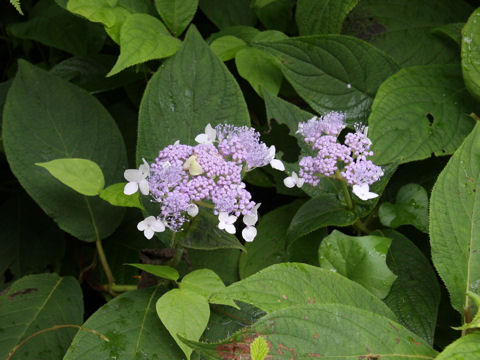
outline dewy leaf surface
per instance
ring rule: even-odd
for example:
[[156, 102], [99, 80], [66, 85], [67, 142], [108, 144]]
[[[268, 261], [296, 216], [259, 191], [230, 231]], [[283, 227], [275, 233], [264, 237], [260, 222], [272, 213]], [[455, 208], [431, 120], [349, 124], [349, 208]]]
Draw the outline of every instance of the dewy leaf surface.
[[220, 343], [209, 344], [186, 341], [189, 345], [194, 346], [207, 360], [220, 359], [237, 359], [249, 358], [249, 347], [256, 337], [260, 336], [265, 337], [270, 349], [269, 355], [271, 360], [299, 359], [358, 359], [421, 360], [434, 359], [436, 352], [419, 337], [398, 324], [382, 316], [361, 309], [339, 304], [312, 304], [282, 309], [271, 313], [262, 318], [250, 327], [246, 328]]
[[[390, 309], [381, 301], [360, 285], [334, 272], [309, 265], [298, 263], [284, 263], [271, 266], [245, 279], [228, 286], [223, 292], [225, 296], [253, 305], [269, 313], [273, 311], [293, 306], [308, 304], [338, 303], [353, 306], [377, 313], [392, 319], [396, 319]], [[222, 294], [213, 296], [221, 298]]]
[[458, 62], [458, 50], [455, 45], [438, 37], [432, 33], [432, 29], [442, 25], [459, 22], [464, 22], [473, 9], [465, 2], [461, 0], [454, 1], [448, 0], [362, 0], [351, 12], [344, 24], [344, 32], [358, 37], [370, 42], [392, 57], [402, 66], [407, 66]]
[[[38, 274], [24, 277], [16, 281], [5, 291], [0, 296], [0, 344], [0, 358], [5, 359], [12, 348], [24, 339], [40, 330], [59, 325], [71, 324], [80, 325], [83, 320], [83, 308], [82, 293], [78, 282], [72, 277], [66, 277], [62, 278], [55, 274]], [[77, 330], [72, 328], [66, 328], [46, 332], [29, 340], [17, 350], [13, 358], [20, 360], [34, 359], [43, 360], [60, 359], [69, 345]]]
[[479, 192], [480, 170], [480, 128], [478, 123], [472, 132], [454, 154], [440, 174], [432, 191], [430, 207], [430, 240], [432, 252], [432, 260], [438, 272], [448, 289], [453, 307], [462, 314], [471, 305], [471, 301], [465, 293], [469, 290], [478, 294], [480, 283], [480, 200]]
[[313, 109], [322, 114], [331, 111], [340, 111], [346, 113], [346, 118], [349, 123], [365, 121], [373, 99], [380, 84], [391, 75], [397, 71], [398, 67], [392, 59], [371, 45], [363, 41], [352, 37], [341, 35], [316, 35], [312, 36], [294, 38], [270, 43], [259, 43], [255, 45], [273, 54], [278, 60], [284, 75], [298, 93]]
[[360, 284], [382, 300], [389, 292], [392, 284], [396, 278], [386, 264], [386, 256], [391, 244], [391, 239], [373, 235], [357, 237], [346, 235], [336, 230], [324, 238], [319, 248], [319, 259], [320, 267], [336, 272]]
[[339, 33], [341, 32], [343, 22], [348, 13], [356, 6], [359, 0], [298, 0], [296, 7], [296, 11], [295, 16], [300, 35], [326, 34]]
[[112, 118], [99, 101], [85, 91], [24, 61], [20, 61], [18, 72], [8, 94], [3, 115], [3, 139], [8, 162], [14, 174], [29, 194], [49, 216], [53, 218], [62, 229], [84, 241], [95, 241], [96, 237], [104, 238], [112, 233], [122, 220], [124, 209], [114, 207], [97, 197], [88, 198], [61, 184], [44, 169], [33, 164], [61, 158], [79, 158], [88, 159], [98, 164], [103, 171], [106, 185], [116, 182], [121, 178], [126, 165], [125, 147], [120, 131]]
[[369, 136], [373, 144], [373, 161], [377, 164], [381, 165], [394, 162], [402, 163], [429, 158], [432, 153], [438, 156], [452, 154], [471, 130], [474, 122], [467, 114], [480, 110], [478, 104], [468, 95], [458, 65], [430, 65], [404, 68], [384, 82], [379, 89], [372, 106], [372, 111], [369, 117]]
[[478, 100], [480, 99], [480, 8], [473, 12], [462, 31], [461, 52], [462, 67], [465, 84], [470, 93]]
[[107, 342], [101, 338], [85, 331], [79, 331], [75, 337], [63, 360], [91, 359], [110, 359], [114, 357], [119, 360], [134, 359], [158, 359], [183, 360], [184, 356], [156, 315], [155, 303], [161, 292], [160, 288], [156, 287], [142, 290], [129, 291], [113, 299], [96, 311], [82, 326], [96, 331], [107, 337], [111, 341]]
[[385, 229], [377, 232], [379, 235], [393, 239], [387, 258], [387, 264], [392, 271], [397, 277], [393, 284], [389, 293], [384, 301], [393, 311], [401, 324], [410, 330], [419, 335], [430, 344], [433, 344], [440, 300], [440, 288], [434, 271], [429, 261], [417, 247], [408, 239], [400, 233], [390, 229]]
[[144, 157], [149, 161], [153, 160], [162, 148], [178, 140], [183, 144], [194, 145], [194, 137], [204, 132], [205, 126], [209, 123], [213, 126], [220, 123], [226, 123], [240, 125], [249, 125], [249, 117], [245, 101], [238, 85], [226, 67], [208, 47], [195, 27], [192, 26], [188, 31], [183, 46], [174, 57], [168, 59], [165, 63], [150, 80], [145, 91], [140, 107], [137, 152], [137, 161]]
[[159, 19], [147, 14], [131, 14], [126, 17], [120, 31], [120, 54], [114, 66], [107, 76], [115, 75], [127, 67], [155, 59], [161, 59], [173, 55], [181, 45], [181, 41], [171, 36]]
[[435, 360], [475, 360], [480, 358], [480, 333], [473, 333], [460, 338], [454, 342], [448, 345], [438, 356]]

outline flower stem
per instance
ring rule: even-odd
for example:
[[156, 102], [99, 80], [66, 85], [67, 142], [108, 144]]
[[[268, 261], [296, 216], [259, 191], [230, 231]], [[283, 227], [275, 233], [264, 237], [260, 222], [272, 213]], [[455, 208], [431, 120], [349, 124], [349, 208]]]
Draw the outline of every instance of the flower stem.
[[214, 209], [214, 205], [200, 200], [196, 202], [196, 204], [202, 207], [213, 209]]
[[138, 288], [137, 285], [130, 285], [116, 284], [112, 284], [110, 285], [109, 286], [109, 290], [119, 293], [124, 292], [135, 290], [139, 289]]
[[350, 193], [348, 189], [347, 184], [343, 177], [340, 175], [341, 176], [337, 176], [337, 178], [340, 182], [344, 195], [347, 207], [349, 210], [353, 210], [354, 206], [351, 198]]
[[173, 258], [169, 261], [168, 265], [172, 267], [176, 267], [180, 262], [182, 258], [184, 250], [183, 248], [179, 246], [175, 249], [175, 253]]
[[366, 235], [370, 234], [370, 231], [366, 225], [359, 219], [357, 219], [355, 223], [354, 222], [353, 226], [359, 233], [367, 234]]
[[97, 237], [96, 244], [98, 255], [104, 271], [106, 275], [108, 283], [108, 288], [111, 289], [112, 285], [115, 284], [115, 280], [112, 272], [110, 268], [104, 252], [101, 240], [99, 237]]

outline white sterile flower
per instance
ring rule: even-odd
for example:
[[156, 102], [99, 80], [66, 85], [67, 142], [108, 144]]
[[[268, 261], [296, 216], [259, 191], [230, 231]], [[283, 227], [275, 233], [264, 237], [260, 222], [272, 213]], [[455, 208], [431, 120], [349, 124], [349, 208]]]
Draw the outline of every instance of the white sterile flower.
[[125, 170], [124, 175], [125, 179], [129, 182], [124, 186], [124, 194], [131, 195], [137, 192], [139, 188], [143, 195], [148, 195], [149, 191], [149, 187], [148, 182], [146, 179], [148, 177], [150, 170], [148, 163], [143, 159], [144, 164], [140, 165], [138, 170], [136, 169], [129, 169]]
[[218, 228], [227, 232], [231, 234], [235, 234], [236, 230], [234, 225], [233, 225], [237, 219], [237, 217], [233, 215], [228, 215], [228, 213], [226, 212], [220, 212], [218, 217], [219, 221]]
[[195, 141], [201, 144], [213, 144], [216, 138], [216, 131], [209, 123], [205, 128], [205, 133], [200, 134], [195, 137]]
[[153, 216], [149, 216], [142, 221], [137, 224], [137, 229], [144, 232], [144, 236], [148, 239], [152, 238], [155, 232], [161, 232], [165, 231], [165, 225], [164, 223]]
[[366, 183], [358, 185], [353, 185], [353, 189], [352, 192], [358, 197], [362, 200], [369, 200], [378, 197], [379, 195], [375, 193], [369, 191], [369, 185]]
[[258, 208], [260, 207], [261, 203], [257, 203], [259, 204], [256, 204], [251, 214], [245, 215], [243, 217], [243, 221], [245, 225], [249, 226], [253, 226], [257, 223], [258, 219]]
[[299, 178], [297, 174], [294, 172], [293, 171], [291, 176], [286, 178], [283, 180], [284, 184], [287, 188], [292, 188], [295, 186], [300, 187], [298, 188], [302, 187], [305, 181], [303, 178]]
[[274, 145], [272, 145], [269, 149], [269, 154], [268, 161], [272, 168], [282, 171], [286, 170], [282, 161], [278, 159], [275, 159], [275, 156], [276, 150]]
[[242, 231], [242, 236], [244, 240], [248, 242], [252, 242], [253, 241], [257, 234], [257, 229], [253, 226], [246, 226]]
[[179, 145], [180, 144], [180, 140], [176, 140], [173, 145]]
[[192, 217], [194, 217], [198, 214], [199, 210], [199, 209], [197, 205], [192, 203], [193, 204], [189, 204], [186, 209], [187, 213]]

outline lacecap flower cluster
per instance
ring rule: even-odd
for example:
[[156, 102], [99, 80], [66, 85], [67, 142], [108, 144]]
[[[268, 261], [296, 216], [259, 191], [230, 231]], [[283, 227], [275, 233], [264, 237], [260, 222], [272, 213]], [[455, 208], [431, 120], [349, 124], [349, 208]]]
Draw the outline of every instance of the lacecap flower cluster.
[[257, 211], [260, 204], [255, 204], [242, 179], [242, 173], [258, 167], [262, 167], [270, 164], [273, 168], [283, 171], [285, 170], [283, 163], [275, 157], [275, 146], [267, 147], [260, 139], [260, 133], [246, 126], [218, 125], [213, 129], [209, 123], [205, 129], [205, 133], [199, 134], [195, 139], [198, 144], [194, 146], [180, 144], [178, 141], [160, 151], [153, 163], [149, 165], [146, 161], [137, 169], [129, 169], [123, 174], [128, 182], [123, 190], [125, 194], [130, 195], [139, 191], [144, 195], [149, 195], [151, 200], [160, 204], [160, 213], [156, 216], [150, 216], [139, 223], [137, 227], [148, 239], [152, 238], [155, 232], [163, 232], [167, 228], [175, 232], [182, 230], [185, 223], [198, 214], [199, 210], [198, 205], [202, 202], [213, 203], [213, 213], [218, 216], [218, 228], [232, 234], [236, 232], [235, 223], [241, 215], [246, 226], [241, 235], [247, 241], [253, 241], [257, 233], [255, 226], [258, 219]]
[[284, 179], [284, 185], [290, 188], [295, 186], [300, 187], [307, 183], [313, 186], [317, 186], [322, 176], [329, 177], [343, 177], [347, 183], [353, 187], [352, 192], [362, 200], [373, 199], [379, 195], [369, 191], [369, 186], [380, 179], [383, 175], [383, 170], [366, 157], [374, 155], [370, 148], [372, 143], [368, 137], [368, 127], [357, 125], [354, 132], [346, 133], [343, 144], [339, 142], [339, 135], [346, 126], [344, 113], [331, 112], [323, 116], [312, 118], [306, 122], [299, 123], [297, 132], [303, 136], [306, 143], [310, 145], [316, 152], [315, 156], [305, 156], [299, 161], [300, 169], [298, 176], [294, 171], [289, 177]]

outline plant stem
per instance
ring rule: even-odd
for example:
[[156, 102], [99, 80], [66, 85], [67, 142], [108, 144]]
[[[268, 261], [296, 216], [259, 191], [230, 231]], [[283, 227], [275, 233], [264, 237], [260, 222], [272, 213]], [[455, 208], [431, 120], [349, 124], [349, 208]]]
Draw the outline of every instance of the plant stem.
[[132, 285], [114, 284], [110, 284], [112, 285], [108, 285], [109, 290], [120, 293], [121, 292], [125, 292], [129, 291], [136, 290], [138, 289], [137, 285]]
[[214, 205], [200, 200], [196, 202], [197, 204], [197, 205], [207, 208], [214, 209]]
[[339, 176], [337, 176], [337, 178], [340, 182], [344, 195], [347, 206], [347, 207], [349, 210], [353, 210], [354, 207], [353, 204], [346, 182], [341, 175]]
[[180, 262], [180, 261], [182, 258], [184, 249], [181, 247], [177, 247], [175, 250], [175, 254], [173, 258], [169, 261], [168, 265], [172, 267], [176, 267]]
[[89, 332], [98, 336], [104, 340], [104, 341], [108, 342], [110, 341], [107, 337], [100, 333], [95, 330], [91, 329], [85, 328], [81, 326], [73, 324], [65, 324], [63, 325], [56, 325], [52, 327], [40, 330], [32, 334], [26, 338], [21, 342], [18, 344], [10, 351], [6, 360], [10, 360], [17, 350], [22, 346], [28, 341], [34, 337], [41, 334], [49, 331], [61, 329], [66, 328], [76, 328], [82, 331], [84, 331]]
[[366, 225], [359, 219], [357, 219], [353, 226], [359, 233], [370, 234], [370, 231]]
[[114, 283], [115, 285], [115, 280], [112, 272], [110, 268], [104, 252], [103, 247], [101, 241], [101, 240], [97, 235], [96, 245], [99, 258], [108, 281], [108, 285], [109, 289], [111, 288]]

